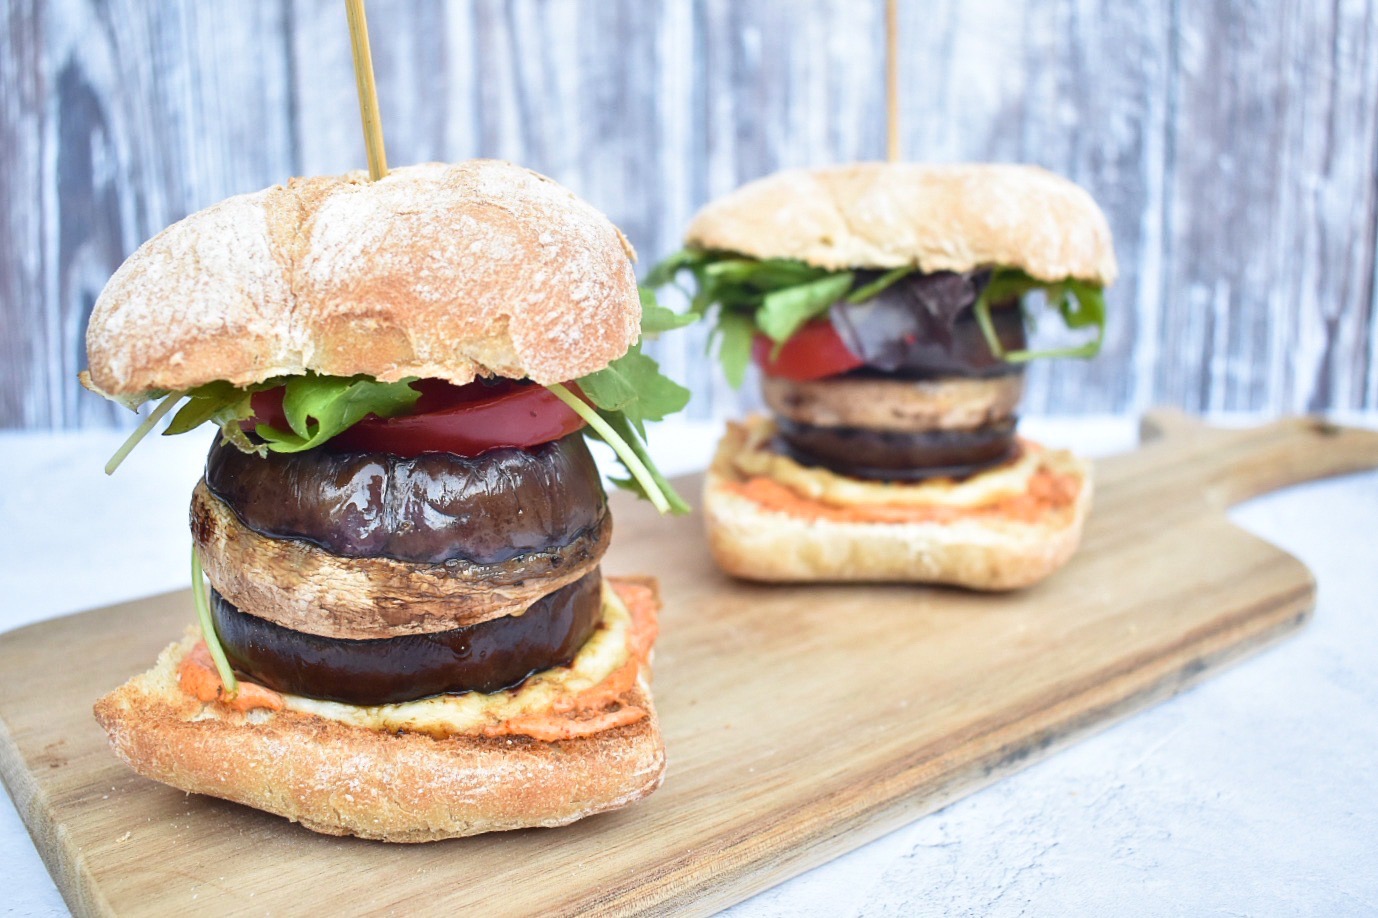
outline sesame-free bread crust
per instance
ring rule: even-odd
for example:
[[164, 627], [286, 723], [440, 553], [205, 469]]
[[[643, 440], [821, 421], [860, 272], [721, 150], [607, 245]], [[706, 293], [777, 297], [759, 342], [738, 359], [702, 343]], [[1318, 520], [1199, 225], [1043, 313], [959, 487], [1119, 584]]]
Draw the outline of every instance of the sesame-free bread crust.
[[772, 582], [902, 582], [944, 584], [986, 591], [1002, 591], [1032, 586], [1064, 565], [1076, 551], [1092, 496], [1090, 466], [1069, 452], [1049, 450], [1040, 453], [1042, 463], [1054, 471], [1075, 476], [1080, 484], [1073, 505], [1052, 511], [1037, 521], [976, 517], [941, 523], [844, 522], [824, 519], [809, 519], [772, 510], [733, 490], [729, 485], [741, 479], [732, 466], [732, 456], [742, 441], [730, 435], [724, 438], [705, 480], [703, 510], [710, 550], [719, 566], [728, 573], [744, 579]]
[[637, 683], [618, 700], [645, 709], [647, 718], [577, 739], [548, 742], [524, 737], [463, 735], [437, 738], [422, 733], [374, 731], [291, 710], [238, 713], [217, 704], [204, 704], [180, 688], [176, 669], [194, 641], [190, 639], [164, 649], [154, 668], [100, 699], [93, 709], [116, 754], [139, 774], [188, 792], [207, 794], [277, 814], [317, 832], [396, 842], [422, 842], [508, 829], [562, 825], [637, 801], [654, 791], [664, 779], [665, 752], [644, 666]]
[[794, 259], [827, 269], [916, 267], [925, 272], [946, 271], [964, 272], [994, 266], [1018, 268], [1048, 283], [1073, 278], [1108, 287], [1115, 279], [1117, 267], [1107, 220], [1090, 195], [1076, 184], [1039, 167], [1010, 164], [928, 164], [871, 162], [782, 171], [749, 183], [707, 205], [692, 219], [685, 236], [687, 246], [734, 252], [758, 258]]
[[387, 382], [413, 376], [465, 384], [480, 374], [532, 379], [541, 384], [561, 383], [597, 370], [624, 353], [639, 335], [640, 306], [628, 243], [604, 215], [545, 176], [498, 160], [406, 166], [373, 183], [364, 172], [298, 179], [259, 192], [229, 198], [172, 225], [142, 245], [111, 278], [95, 305], [86, 334], [90, 380], [96, 390], [111, 397], [184, 390], [221, 379], [242, 387], [276, 376], [314, 372], [338, 376], [364, 374]]

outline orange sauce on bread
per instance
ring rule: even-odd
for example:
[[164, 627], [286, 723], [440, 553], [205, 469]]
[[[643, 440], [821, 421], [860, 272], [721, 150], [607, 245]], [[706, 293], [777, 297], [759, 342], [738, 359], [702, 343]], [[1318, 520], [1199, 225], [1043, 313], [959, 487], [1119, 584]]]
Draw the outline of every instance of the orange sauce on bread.
[[1046, 514], [1075, 503], [1081, 485], [1076, 477], [1043, 468], [1033, 474], [1024, 493], [979, 506], [913, 505], [862, 505], [836, 506], [804, 497], [771, 478], [755, 476], [742, 481], [725, 483], [724, 488], [770, 510], [809, 520], [824, 520], [836, 522], [921, 523], [952, 523], [963, 519], [982, 518], [998, 518], [1030, 523], [1036, 522]]
[[184, 690], [204, 703], [217, 702], [235, 711], [244, 712], [259, 708], [277, 711], [284, 710], [285, 700], [281, 694], [255, 683], [239, 680], [238, 692], [232, 697], [228, 696], [218, 671], [204, 641], [199, 641], [180, 663], [178, 670], [179, 683]]
[[[597, 684], [578, 693], [561, 697], [544, 711], [516, 716], [502, 722], [479, 728], [471, 732], [487, 736], [525, 735], [540, 741], [571, 739], [638, 722], [649, 715], [643, 707], [622, 703], [621, 698], [635, 686], [642, 667], [648, 664], [650, 652], [658, 633], [658, 606], [652, 588], [641, 584], [609, 580], [626, 607], [633, 622], [626, 642], [629, 656], [625, 663]], [[257, 709], [280, 711], [286, 707], [283, 695], [255, 683], [240, 679], [238, 695], [229, 699], [205, 643], [200, 641], [179, 665], [178, 676], [182, 689], [204, 703], [216, 703], [241, 712]]]
[[502, 723], [484, 728], [483, 734], [493, 736], [519, 734], [545, 741], [576, 738], [637, 722], [647, 716], [646, 710], [638, 706], [622, 704], [619, 699], [635, 685], [641, 669], [648, 662], [650, 651], [658, 634], [657, 604], [652, 589], [642, 584], [614, 582], [614, 587], [631, 615], [633, 624], [628, 639], [629, 661], [598, 684], [578, 694], [558, 699], [547, 711], [514, 717]]

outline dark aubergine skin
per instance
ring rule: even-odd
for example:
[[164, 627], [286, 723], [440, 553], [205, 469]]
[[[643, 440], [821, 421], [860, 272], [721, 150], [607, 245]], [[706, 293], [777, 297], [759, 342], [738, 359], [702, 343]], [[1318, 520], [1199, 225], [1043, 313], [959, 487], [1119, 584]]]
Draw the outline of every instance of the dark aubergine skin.
[[970, 430], [932, 430], [919, 433], [901, 433], [860, 428], [813, 426], [777, 416], [776, 448], [803, 465], [819, 466], [849, 477], [882, 481], [916, 481], [936, 477], [963, 478], [1006, 461], [1016, 454], [1015, 419]]
[[294, 631], [237, 609], [213, 589], [211, 609], [216, 631], [232, 667], [248, 679], [280, 692], [356, 705], [373, 705], [402, 702], [442, 694], [474, 691], [490, 693], [517, 686], [536, 671], [568, 665], [601, 622], [601, 574], [596, 568], [592, 573], [540, 599], [519, 616], [509, 616], [446, 632], [370, 640], [335, 639]]
[[607, 514], [606, 494], [582, 434], [577, 433], [531, 449], [500, 448], [473, 458], [431, 452], [412, 459], [374, 452], [342, 452], [320, 448], [293, 454], [273, 453], [260, 457], [217, 443], [208, 455], [205, 480], [210, 491], [232, 509], [247, 527], [267, 537], [306, 540], [336, 555], [355, 558], [382, 557], [413, 563], [441, 563], [455, 559], [482, 564], [503, 563], [526, 553], [562, 548], [599, 525]]
[[[992, 352], [972, 312], [968, 311], [958, 317], [952, 327], [950, 341], [941, 342], [920, 339], [911, 345], [888, 373], [904, 379], [931, 379], [944, 377], [989, 378], [1023, 373], [1025, 364], [1008, 362]], [[999, 308], [992, 311], [992, 322], [998, 339], [1006, 352], [1026, 349], [1027, 345], [1023, 316], [1018, 308]]]
[[[911, 379], [930, 379], [946, 377], [990, 377], [1023, 372], [1023, 365], [1006, 362], [991, 351], [971, 308], [990, 277], [988, 272], [957, 274], [948, 271], [908, 276], [862, 304], [836, 303], [829, 312], [831, 323], [846, 346], [866, 363], [862, 373]], [[996, 336], [1005, 351], [1022, 350], [1028, 345], [1023, 316], [1016, 300], [992, 305], [991, 314]], [[862, 285], [880, 276], [880, 272], [858, 272], [857, 283]]]

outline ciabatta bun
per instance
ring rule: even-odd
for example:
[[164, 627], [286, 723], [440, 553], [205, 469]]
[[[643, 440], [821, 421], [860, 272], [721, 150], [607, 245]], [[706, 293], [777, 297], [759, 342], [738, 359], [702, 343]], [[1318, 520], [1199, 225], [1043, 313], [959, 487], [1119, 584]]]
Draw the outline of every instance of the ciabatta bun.
[[388, 382], [411, 376], [468, 383], [481, 373], [558, 384], [600, 369], [625, 352], [639, 335], [640, 306], [628, 243], [605, 216], [547, 177], [501, 161], [475, 160], [452, 165], [435, 163], [400, 168], [374, 183], [362, 172], [302, 179], [217, 203], [176, 223], [141, 246], [112, 277], [94, 307], [87, 334], [90, 381], [97, 392], [124, 397], [156, 390], [180, 391], [219, 379], [243, 386], [275, 376], [314, 372], [338, 376], [364, 374]]
[[732, 469], [732, 457], [742, 440], [728, 433], [705, 479], [703, 512], [710, 549], [721, 569], [743, 579], [772, 582], [904, 582], [954, 585], [977, 590], [1000, 591], [1032, 586], [1065, 564], [1077, 548], [1093, 492], [1089, 466], [1068, 451], [1043, 450], [1038, 457], [1043, 467], [1075, 478], [1079, 486], [1074, 502], [1033, 522], [976, 515], [951, 522], [862, 522], [810, 519], [771, 509], [738, 492], [733, 486], [742, 479]]
[[1087, 192], [1070, 181], [1038, 167], [1006, 164], [931, 165], [907, 163], [861, 163], [782, 171], [747, 184], [705, 206], [692, 221], [684, 237], [687, 245], [708, 250], [723, 250], [760, 258], [794, 259], [828, 269], [916, 267], [924, 271], [967, 271], [994, 266], [1018, 268], [1040, 280], [1052, 282], [1073, 278], [1108, 287], [1115, 279], [1117, 268], [1107, 219]]
[[458, 735], [438, 739], [424, 733], [372, 730], [293, 710], [236, 712], [217, 704], [204, 704], [180, 687], [177, 668], [195, 641], [194, 637], [168, 647], [150, 670], [97, 701], [94, 715], [107, 732], [114, 751], [139, 774], [188, 792], [212, 795], [280, 815], [318, 832], [396, 842], [422, 842], [508, 829], [561, 825], [634, 802], [655, 790], [664, 778], [665, 752], [644, 666], [636, 684], [617, 701], [646, 710], [647, 718], [576, 739], [542, 741], [523, 736]]

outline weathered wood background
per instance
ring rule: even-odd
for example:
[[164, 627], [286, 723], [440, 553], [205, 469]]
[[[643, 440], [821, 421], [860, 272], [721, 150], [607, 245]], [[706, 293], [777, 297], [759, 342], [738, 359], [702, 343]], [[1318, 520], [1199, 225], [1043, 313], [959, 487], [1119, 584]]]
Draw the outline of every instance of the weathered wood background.
[[[1034, 369], [1029, 410], [1065, 412], [1136, 409], [1160, 401], [1195, 409], [1289, 410], [1378, 407], [1375, 241], [1378, 230], [1378, 0], [903, 0], [903, 143], [909, 159], [1032, 161], [1064, 173], [1087, 186], [1109, 212], [1122, 264], [1105, 353], [1096, 362], [1046, 364]], [[56, 427], [112, 423], [117, 411], [76, 388], [85, 319], [105, 279], [130, 251], [163, 226], [226, 195], [254, 190], [296, 174], [340, 171], [365, 165], [342, 3], [337, 0], [239, 0], [233, 3], [70, 0], [8, 0], [0, 24], [0, 426]], [[649, 261], [676, 247], [679, 232], [700, 202], [783, 166], [882, 157], [883, 153], [883, 0], [567, 0], [451, 3], [372, 0], [368, 10], [391, 163], [481, 156], [510, 158], [558, 178], [611, 215]], [[701, 334], [658, 344], [664, 363], [699, 392], [695, 414], [735, 411], [738, 402], [701, 358]]]

